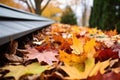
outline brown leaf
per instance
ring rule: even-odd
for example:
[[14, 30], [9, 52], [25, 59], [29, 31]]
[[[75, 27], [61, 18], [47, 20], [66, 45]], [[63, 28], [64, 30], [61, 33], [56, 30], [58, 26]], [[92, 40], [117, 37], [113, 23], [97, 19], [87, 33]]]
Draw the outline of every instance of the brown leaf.
[[21, 62], [19, 63], [23, 62], [23, 58], [13, 54], [7, 54], [6, 52], [5, 56], [9, 61], [14, 62]]

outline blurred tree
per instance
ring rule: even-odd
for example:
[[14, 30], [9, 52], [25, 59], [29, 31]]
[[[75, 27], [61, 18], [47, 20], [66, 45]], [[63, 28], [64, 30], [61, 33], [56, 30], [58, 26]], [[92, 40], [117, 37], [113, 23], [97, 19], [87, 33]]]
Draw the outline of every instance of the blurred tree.
[[[41, 15], [44, 10], [47, 6], [51, 0], [46, 0], [46, 4], [45, 3], [43, 7], [42, 3], [45, 2], [45, 0], [34, 0], [34, 4], [31, 0], [20, 0], [26, 3], [30, 11], [32, 12], [32, 11], [39, 15]], [[34, 6], [35, 4], [35, 8]]]
[[108, 30], [117, 28], [118, 32], [120, 32], [120, 0], [103, 0], [97, 1], [99, 0], [94, 0], [94, 3], [90, 19], [90, 26], [93, 27], [98, 27], [99, 29]]
[[48, 5], [42, 13], [41, 15], [52, 19], [58, 22], [60, 22], [61, 17], [63, 10], [57, 6], [53, 5], [53, 3], [49, 3]]
[[27, 7], [23, 5], [24, 3], [18, 0], [0, 0], [0, 3], [5, 5], [19, 9], [23, 10], [28, 11]]
[[61, 23], [69, 24], [74, 25], [78, 24], [77, 23], [75, 15], [70, 7], [71, 6], [67, 6], [64, 12], [63, 13], [62, 17], [61, 18]]

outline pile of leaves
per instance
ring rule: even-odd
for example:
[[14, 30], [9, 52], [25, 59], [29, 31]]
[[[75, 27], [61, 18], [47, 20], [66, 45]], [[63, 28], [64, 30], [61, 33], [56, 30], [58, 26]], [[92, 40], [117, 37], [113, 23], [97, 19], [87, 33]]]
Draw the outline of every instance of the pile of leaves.
[[64, 24], [59, 24], [57, 23], [41, 30], [37, 35], [33, 35], [33, 41], [29, 42], [25, 45], [25, 49], [18, 49], [18, 45], [19, 46], [17, 41], [12, 41], [10, 45], [10, 50], [4, 54], [4, 56], [9, 62], [4, 66], [0, 68], [0, 79], [3, 80], [120, 80], [120, 35], [118, 34], [117, 34], [116, 30], [107, 31], [103, 31], [99, 30], [96, 28], [92, 28], [76, 26]]

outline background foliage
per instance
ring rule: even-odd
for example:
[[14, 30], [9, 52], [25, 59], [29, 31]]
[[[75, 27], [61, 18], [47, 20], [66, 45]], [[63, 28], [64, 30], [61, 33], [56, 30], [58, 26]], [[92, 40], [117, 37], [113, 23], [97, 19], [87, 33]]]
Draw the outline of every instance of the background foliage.
[[63, 13], [62, 17], [61, 18], [61, 23], [69, 24], [74, 25], [78, 24], [77, 23], [75, 15], [69, 6], [68, 5]]
[[93, 8], [92, 11], [90, 19], [90, 26], [93, 27], [97, 27], [101, 29], [106, 30], [115, 29], [116, 28], [120, 34], [120, 20], [119, 22], [120, 18], [120, 0], [103, 0], [97, 1], [99, 0], [94, 0]]

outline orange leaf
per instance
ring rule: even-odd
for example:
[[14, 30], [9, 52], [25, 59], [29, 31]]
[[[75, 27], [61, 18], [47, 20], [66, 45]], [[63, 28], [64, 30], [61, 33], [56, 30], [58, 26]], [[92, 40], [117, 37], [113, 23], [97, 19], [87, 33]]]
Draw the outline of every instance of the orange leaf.
[[53, 39], [57, 42], [63, 43], [65, 40], [61, 35], [53, 35]]
[[105, 30], [105, 34], [107, 34], [109, 36], [113, 36], [117, 35], [117, 30], [115, 28], [114, 30], [106, 31]]
[[79, 54], [83, 53], [83, 46], [82, 42], [78, 39], [77, 38], [74, 34], [72, 38], [73, 42], [73, 43], [71, 47], [73, 49], [72, 53]]

